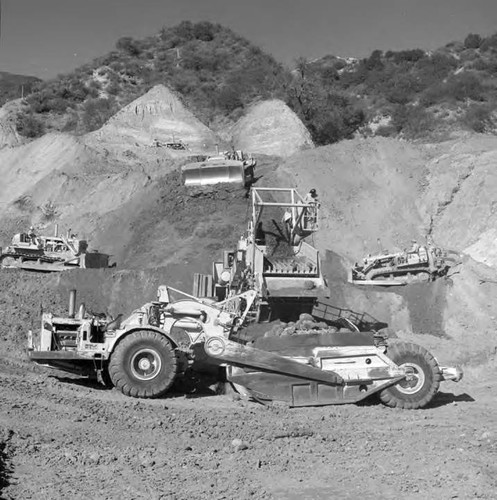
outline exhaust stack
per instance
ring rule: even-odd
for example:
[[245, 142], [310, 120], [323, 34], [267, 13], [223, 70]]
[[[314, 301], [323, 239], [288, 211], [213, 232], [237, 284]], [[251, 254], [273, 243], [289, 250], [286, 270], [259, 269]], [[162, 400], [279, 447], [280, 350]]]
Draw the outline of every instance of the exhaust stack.
[[75, 312], [76, 294], [76, 290], [70, 290], [69, 297], [69, 314], [68, 314], [70, 318], [74, 318], [75, 316]]

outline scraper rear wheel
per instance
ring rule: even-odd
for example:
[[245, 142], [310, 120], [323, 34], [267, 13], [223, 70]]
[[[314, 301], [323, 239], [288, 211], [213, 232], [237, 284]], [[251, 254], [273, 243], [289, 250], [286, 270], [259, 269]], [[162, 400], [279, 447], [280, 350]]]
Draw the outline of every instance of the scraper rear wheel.
[[399, 342], [389, 345], [387, 352], [387, 356], [400, 367], [406, 369], [406, 377], [394, 385], [388, 387], [379, 393], [381, 401], [388, 406], [409, 409], [417, 409], [426, 406], [432, 399], [437, 392], [442, 379], [442, 375], [436, 359], [424, 348], [416, 344]]

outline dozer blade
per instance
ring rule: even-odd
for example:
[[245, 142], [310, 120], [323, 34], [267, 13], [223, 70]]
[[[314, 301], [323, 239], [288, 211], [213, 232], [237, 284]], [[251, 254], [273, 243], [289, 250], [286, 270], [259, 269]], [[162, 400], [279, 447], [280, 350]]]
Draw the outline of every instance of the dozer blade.
[[357, 285], [376, 286], [403, 286], [408, 284], [407, 280], [405, 281], [399, 281], [384, 279], [379, 279], [377, 280], [350, 280], [350, 283]]
[[358, 279], [354, 279], [354, 273], [351, 268], [348, 273], [348, 282], [355, 285], [378, 286], [400, 286], [407, 285], [408, 281], [407, 279], [396, 280], [394, 279], [378, 279], [374, 280]]
[[245, 183], [245, 172], [243, 163], [235, 160], [214, 160], [189, 164], [182, 167], [182, 171], [183, 181], [186, 186], [200, 186], [221, 183], [238, 183], [242, 185]]

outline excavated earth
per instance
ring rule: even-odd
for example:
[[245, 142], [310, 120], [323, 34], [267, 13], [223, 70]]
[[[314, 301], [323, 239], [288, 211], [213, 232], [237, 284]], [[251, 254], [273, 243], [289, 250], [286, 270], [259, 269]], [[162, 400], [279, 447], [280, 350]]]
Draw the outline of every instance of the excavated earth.
[[[247, 190], [232, 185], [186, 189], [178, 171], [189, 153], [173, 154], [166, 148], [153, 147], [153, 135], [168, 141], [176, 118], [198, 149], [214, 138], [168, 92], [158, 89], [118, 115], [98, 133], [78, 138], [56, 133], [20, 146], [13, 141], [0, 147], [0, 245], [7, 245], [11, 236], [32, 224], [40, 231], [52, 232], [54, 222], [89, 239], [92, 247], [110, 253], [117, 266], [106, 270], [70, 271], [54, 275], [4, 270], [0, 272], [0, 498], [201, 499], [205, 498], [308, 499], [335, 498], [494, 498], [497, 485], [496, 321], [497, 251], [495, 245], [497, 214], [495, 210], [497, 138], [473, 135], [437, 144], [416, 144], [384, 138], [360, 139], [285, 155], [292, 147], [280, 145], [285, 129], [258, 155], [257, 186], [295, 187], [303, 194], [316, 187], [322, 205], [321, 229], [311, 240], [320, 251], [330, 288], [329, 304], [366, 314], [382, 325], [390, 336], [424, 345], [444, 364], [460, 364], [466, 376], [458, 385], [448, 381], [428, 408], [417, 411], [395, 410], [371, 400], [359, 405], [290, 409], [282, 405], [263, 406], [228, 393], [210, 382], [176, 388], [169, 396], [156, 400], [133, 400], [90, 380], [29, 364], [25, 351], [27, 331], [39, 328], [41, 310], [65, 315], [69, 290], [78, 289], [78, 300], [94, 313], [125, 314], [154, 298], [158, 284], [169, 284], [191, 293], [193, 272], [208, 273], [223, 249], [233, 247], [244, 230], [251, 209]], [[406, 248], [414, 238], [454, 250], [461, 258], [445, 279], [390, 289], [347, 284], [347, 269], [368, 253]], [[265, 223], [273, 230], [272, 244], [278, 245], [281, 214], [266, 213]], [[250, 333], [257, 334], [275, 326], [269, 323]], [[306, 143], [305, 132], [291, 142]], [[257, 139], [245, 137], [246, 144], [257, 144]]]

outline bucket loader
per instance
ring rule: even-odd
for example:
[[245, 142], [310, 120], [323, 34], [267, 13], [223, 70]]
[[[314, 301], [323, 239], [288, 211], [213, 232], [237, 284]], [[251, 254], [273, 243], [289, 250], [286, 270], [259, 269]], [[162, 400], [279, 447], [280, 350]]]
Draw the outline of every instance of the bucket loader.
[[40, 331], [28, 333], [28, 355], [33, 362], [69, 372], [92, 376], [99, 373], [104, 380], [128, 396], [140, 398], [157, 398], [166, 394], [175, 380], [189, 368], [194, 370], [198, 359], [218, 367], [224, 375], [223, 379], [243, 393], [261, 402], [282, 401], [291, 406], [303, 406], [354, 403], [377, 393], [387, 406], [413, 409], [427, 406], [437, 393], [441, 380], [461, 380], [462, 373], [458, 368], [440, 367], [435, 358], [422, 347], [407, 343], [388, 343], [386, 338], [374, 332], [355, 332], [339, 333], [321, 328], [316, 323], [316, 329], [301, 331], [291, 337], [260, 338], [250, 345], [237, 341], [239, 330], [245, 327], [249, 312], [260, 298], [255, 290], [249, 290], [219, 302], [196, 298], [166, 286], [160, 286], [156, 301], [144, 305], [122, 321], [118, 318], [112, 321], [87, 314], [83, 305], [75, 312], [75, 292], [71, 291], [68, 317], [56, 317], [49, 313], [43, 313]]
[[94, 251], [89, 251], [87, 241], [78, 239], [68, 231], [66, 235], [59, 235], [57, 225], [53, 236], [44, 236], [36, 234], [32, 228], [27, 232], [14, 235], [10, 246], [0, 250], [0, 268], [12, 268], [45, 272], [55, 272], [80, 268], [109, 268], [109, 255]]
[[293, 188], [251, 188], [251, 214], [245, 234], [239, 240], [236, 249], [223, 251], [223, 260], [213, 263], [212, 275], [195, 274], [193, 295], [214, 297], [220, 300], [253, 288], [261, 297], [256, 314], [258, 321], [269, 320], [271, 315], [298, 315], [303, 312], [310, 313], [318, 298], [327, 296], [329, 291], [322, 269], [319, 251], [305, 240], [319, 229], [319, 205], [315, 202], [309, 202]]

